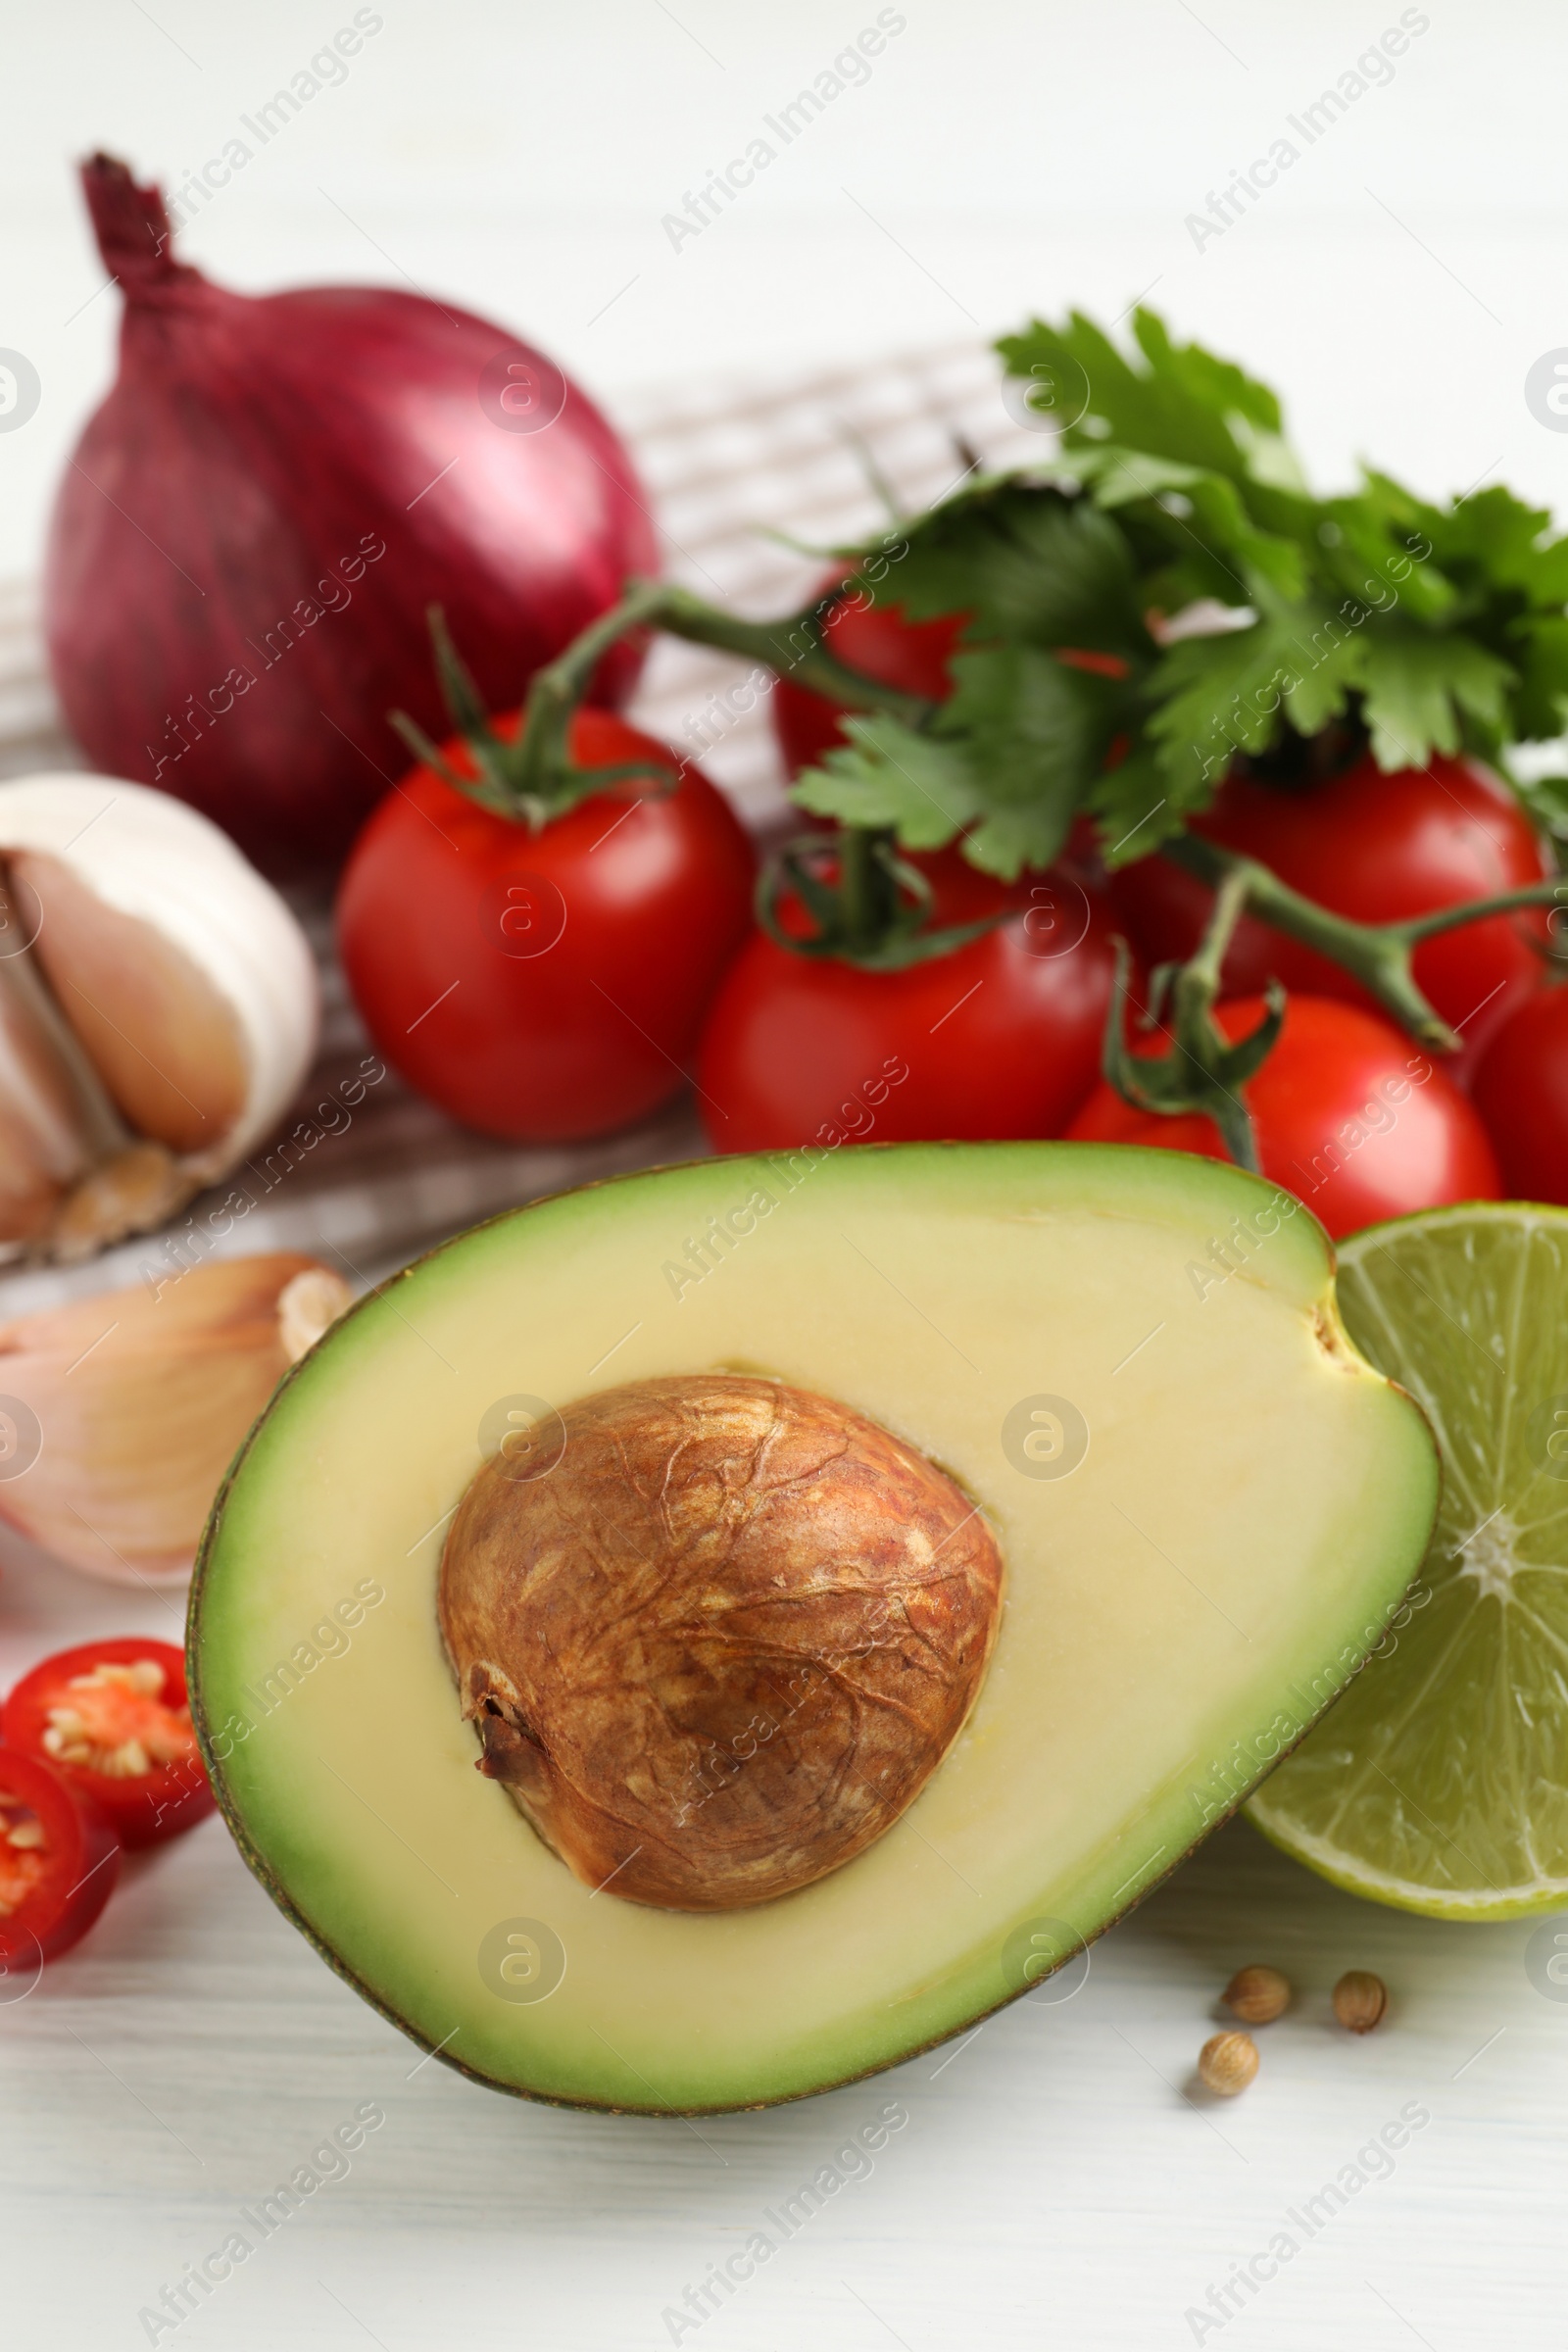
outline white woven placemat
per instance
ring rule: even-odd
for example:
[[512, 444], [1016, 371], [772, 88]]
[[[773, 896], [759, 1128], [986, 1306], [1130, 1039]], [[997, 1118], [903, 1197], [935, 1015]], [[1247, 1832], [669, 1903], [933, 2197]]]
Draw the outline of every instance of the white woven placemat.
[[[655, 390], [614, 403], [615, 420], [632, 444], [653, 501], [669, 573], [710, 598], [756, 616], [791, 610], [808, 596], [823, 565], [771, 534], [824, 547], [872, 532], [886, 517], [872, 475], [880, 475], [903, 512], [916, 513], [958, 480], [972, 455], [991, 465], [1039, 455], [1040, 441], [1014, 422], [1000, 399], [998, 363], [982, 344], [946, 347], [868, 368], [767, 384], [740, 378]], [[209, 1253], [308, 1249], [336, 1263], [358, 1285], [377, 1280], [431, 1243], [510, 1204], [599, 1176], [696, 1154], [706, 1149], [689, 1102], [681, 1098], [652, 1120], [591, 1146], [519, 1150], [469, 1135], [388, 1075], [334, 1131], [280, 1179], [270, 1175], [261, 1152], [211, 1200], [241, 1184], [257, 1204]], [[660, 640], [629, 715], [655, 736], [702, 753], [703, 764], [757, 832], [777, 825], [787, 808], [764, 703], [731, 719], [720, 698], [746, 666], [705, 649]], [[0, 776], [81, 763], [64, 733], [45, 673], [32, 585], [0, 585]], [[325, 1012], [320, 1056], [284, 1128], [287, 1132], [357, 1069], [368, 1047], [333, 957], [325, 900], [297, 902], [321, 960]], [[157, 1236], [141, 1238], [76, 1269], [18, 1269], [0, 1277], [0, 1318], [136, 1278], [161, 1252]], [[203, 1231], [204, 1200], [184, 1213]]]

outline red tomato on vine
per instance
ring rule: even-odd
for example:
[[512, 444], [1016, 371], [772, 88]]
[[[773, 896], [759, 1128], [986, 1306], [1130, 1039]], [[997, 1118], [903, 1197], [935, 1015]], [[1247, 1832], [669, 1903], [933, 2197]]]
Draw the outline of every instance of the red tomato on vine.
[[[1389, 1217], [1461, 1200], [1498, 1198], [1501, 1188], [1497, 1162], [1479, 1114], [1443, 1067], [1385, 1018], [1342, 1002], [1302, 995], [1289, 997], [1281, 1035], [1245, 1091], [1263, 1175], [1304, 1200], [1336, 1239]], [[1229, 1156], [1213, 1122], [1202, 1113], [1167, 1116], [1134, 1107], [1102, 1080], [1066, 1131], [1075, 1140], [1144, 1144], [1222, 1158]], [[1254, 1031], [1266, 1010], [1261, 999], [1224, 1001], [1213, 1009], [1220, 1031], [1232, 1042]], [[1133, 1054], [1162, 1051], [1168, 1042], [1157, 1033], [1133, 1040]]]
[[1509, 1197], [1568, 1204], [1568, 987], [1551, 986], [1525, 1001], [1492, 1040], [1473, 1080], [1473, 1098], [1495, 1148]]
[[[875, 598], [868, 587], [852, 587], [830, 607], [824, 625], [825, 649], [841, 663], [882, 684], [934, 701], [944, 701], [954, 688], [949, 661], [958, 642], [967, 616], [958, 614], [912, 622], [899, 604]], [[843, 707], [783, 675], [778, 678], [770, 701], [773, 725], [791, 777], [819, 762], [826, 752], [847, 740], [842, 729]]]
[[1113, 927], [1102, 895], [1061, 869], [1005, 885], [971, 868], [956, 850], [908, 861], [925, 872], [933, 888], [932, 925], [957, 925], [998, 913], [1006, 918], [964, 946], [894, 971], [870, 969], [833, 957], [797, 955], [760, 932], [742, 952], [718, 991], [697, 1069], [705, 1123], [716, 1150], [749, 1151], [857, 1141], [1044, 1138], [1059, 1134], [1094, 1081], [1114, 982]]
[[[476, 803], [428, 766], [416, 768], [373, 813], [352, 851], [336, 902], [339, 946], [353, 996], [378, 1050], [413, 1086], [466, 1126], [516, 1142], [564, 1142], [596, 1136], [648, 1114], [688, 1078], [703, 1019], [723, 971], [750, 928], [754, 853], [726, 802], [697, 769], [609, 713], [584, 706], [571, 720], [570, 755], [580, 768], [647, 762], [648, 781], [621, 778], [534, 829]], [[442, 756], [460, 776], [475, 772], [461, 737]], [[495, 726], [509, 740], [518, 725], [515, 713]]]
[[[1544, 847], [1519, 801], [1495, 775], [1474, 760], [1434, 755], [1426, 768], [1385, 772], [1368, 757], [1328, 781], [1295, 788], [1232, 776], [1192, 830], [1223, 847], [1255, 858], [1294, 890], [1340, 914], [1370, 925], [1396, 920], [1531, 884], [1551, 871]], [[1414, 952], [1414, 978], [1430, 1002], [1466, 1043], [1457, 1066], [1468, 1071], [1508, 1014], [1541, 985], [1545, 910], [1533, 908], [1489, 917], [1426, 941]], [[1195, 950], [1213, 899], [1202, 882], [1157, 854], [1119, 870], [1110, 886], [1119, 913], [1145, 962], [1185, 961]], [[1238, 923], [1224, 963], [1224, 986], [1232, 994], [1257, 993], [1272, 976], [1289, 988], [1373, 1007], [1361, 985], [1339, 965], [1249, 914]]]

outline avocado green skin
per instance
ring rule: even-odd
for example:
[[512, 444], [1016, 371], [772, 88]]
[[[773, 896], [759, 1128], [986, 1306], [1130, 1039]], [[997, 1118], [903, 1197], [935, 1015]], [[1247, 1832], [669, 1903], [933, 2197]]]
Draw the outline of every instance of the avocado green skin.
[[[193, 1727], [220, 1811], [245, 1862], [276, 1906], [340, 1979], [428, 2056], [488, 2090], [567, 2110], [658, 2119], [758, 2112], [867, 2080], [956, 2038], [1036, 1989], [1043, 1977], [979, 2007], [942, 2033], [858, 2069], [770, 2097], [686, 2105], [623, 2103], [562, 2095], [494, 2078], [438, 2046], [372, 1989], [310, 1925], [279, 1882], [242, 1823], [215, 1748], [204, 1697], [200, 1637], [205, 1587], [229, 1494], [261, 1431], [281, 1398], [332, 1334], [407, 1281], [415, 1271], [481, 1233], [553, 1203], [716, 1164], [705, 1159], [676, 1162], [571, 1186], [502, 1211], [437, 1245], [362, 1297], [285, 1375], [240, 1446], [213, 1503], [193, 1571], [187, 1615], [186, 1667]], [[1214, 1814], [1207, 1827], [1116, 1911], [1084, 1936], [1084, 1949], [1133, 1912], [1222, 1825], [1242, 1809], [1256, 1789], [1326, 1715], [1377, 1645], [1372, 1641], [1341, 1686], [1293, 1740]], [[1018, 1152], [1134, 1156], [1165, 1164], [1181, 1156], [1142, 1146], [1055, 1145], [889, 1144], [856, 1145], [857, 1157], [893, 1153], [911, 1157]], [[1240, 1186], [1273, 1197], [1279, 1189], [1228, 1165], [1223, 1172]], [[1437, 1519], [1440, 1494], [1434, 1477], [1431, 1507], [1412, 1581]], [[1402, 1604], [1407, 1586], [1390, 1601], [1377, 1627], [1379, 1638]], [[1304, 1223], [1317, 1229], [1331, 1273], [1335, 1262], [1332, 1242], [1304, 1208]], [[1423, 1424], [1419, 1406], [1400, 1389]], [[1075, 1951], [1056, 1964], [1057, 1969], [1077, 1957]], [[1212, 1173], [1216, 1163], [1197, 1162]]]

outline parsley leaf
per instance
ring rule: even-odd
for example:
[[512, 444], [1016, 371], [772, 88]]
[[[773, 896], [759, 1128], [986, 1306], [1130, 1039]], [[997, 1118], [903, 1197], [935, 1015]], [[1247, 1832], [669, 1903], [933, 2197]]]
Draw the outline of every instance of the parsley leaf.
[[850, 742], [826, 752], [821, 765], [805, 770], [793, 786], [793, 800], [808, 812], [870, 828], [895, 828], [900, 845], [910, 850], [946, 847], [982, 808], [966, 747], [918, 732], [887, 714], [848, 717], [844, 723]]
[[1128, 695], [1124, 683], [1068, 666], [1049, 651], [1026, 644], [960, 652], [952, 662], [956, 690], [935, 722], [942, 736], [963, 740], [986, 819], [966, 845], [972, 862], [1010, 879], [1026, 864], [1048, 864], [1059, 854], [1076, 813], [1103, 763]]
[[[1291, 764], [1290, 741], [1332, 729], [1393, 768], [1467, 748], [1499, 760], [1510, 742], [1549, 739], [1568, 729], [1568, 537], [1552, 537], [1547, 514], [1495, 484], [1436, 503], [1370, 467], [1349, 492], [1315, 497], [1289, 448], [1277, 396], [1234, 363], [1174, 339], [1156, 315], [1136, 311], [1129, 349], [1076, 312], [1059, 327], [1038, 319], [998, 347], [1030, 407], [1060, 433], [1027, 471], [975, 477], [891, 541], [844, 555], [861, 585], [915, 619], [964, 615], [951, 697], [915, 726], [879, 714], [848, 721], [849, 741], [797, 782], [794, 798], [808, 810], [892, 831], [906, 849], [934, 848], [960, 836], [971, 862], [1006, 876], [1058, 856], [1077, 812], [1094, 813], [1108, 863], [1141, 858], [1207, 806], [1233, 760]], [[1557, 829], [1568, 822], [1551, 791], [1540, 786], [1531, 805]]]
[[1090, 503], [1068, 496], [1059, 486], [1021, 480], [986, 480], [942, 504], [913, 525], [876, 587], [895, 598], [913, 620], [961, 612], [970, 615], [969, 637], [1050, 645], [1070, 641], [1091, 648], [1108, 649], [1144, 637], [1137, 565], [1125, 535]]
[[1507, 690], [1515, 680], [1516, 671], [1486, 649], [1458, 632], [1422, 633], [1408, 627], [1387, 626], [1367, 631], [1362, 681], [1362, 706], [1374, 755], [1383, 768], [1420, 766], [1435, 750], [1448, 755], [1461, 748], [1466, 714], [1495, 736], [1505, 721]]

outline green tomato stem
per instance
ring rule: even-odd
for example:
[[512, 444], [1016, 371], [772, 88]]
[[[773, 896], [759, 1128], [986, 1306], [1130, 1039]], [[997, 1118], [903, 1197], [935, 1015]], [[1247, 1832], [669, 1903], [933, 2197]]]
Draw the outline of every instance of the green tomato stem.
[[[612, 779], [609, 771], [576, 769], [570, 758], [570, 722], [604, 655], [627, 634], [655, 629], [752, 661], [854, 710], [884, 710], [917, 724], [933, 708], [928, 701], [869, 678], [838, 662], [823, 648], [817, 604], [777, 621], [750, 622], [711, 606], [675, 584], [645, 581], [631, 583], [619, 602], [583, 631], [556, 661], [535, 673], [523, 725], [514, 745], [491, 744], [488, 748], [489, 784], [512, 798], [516, 815], [538, 822], [536, 810], [551, 814]], [[670, 783], [678, 782], [678, 769], [664, 771]]]
[[1264, 1016], [1247, 1036], [1231, 1042], [1215, 1021], [1213, 1007], [1220, 992], [1224, 956], [1252, 885], [1249, 873], [1242, 868], [1222, 876], [1200, 947], [1184, 966], [1161, 965], [1152, 975], [1147, 1028], [1155, 1027], [1168, 985], [1171, 999], [1171, 1051], [1161, 1055], [1132, 1055], [1125, 1041], [1123, 1006], [1130, 994], [1131, 958], [1125, 940], [1115, 940], [1116, 983], [1103, 1036], [1102, 1065], [1104, 1076], [1122, 1099], [1138, 1109], [1166, 1116], [1203, 1114], [1215, 1125], [1233, 1161], [1255, 1174], [1261, 1172], [1256, 1135], [1243, 1089], [1270, 1052], [1284, 1022], [1284, 992], [1271, 982]]
[[858, 826], [842, 827], [838, 840], [839, 895], [845, 943], [853, 951], [870, 947], [887, 932], [889, 920], [898, 907], [898, 891], [884, 847], [891, 848], [891, 834]]
[[1206, 1099], [1205, 1105], [1235, 1162], [1251, 1173], [1261, 1172], [1255, 1133], [1250, 1109], [1240, 1092], [1225, 1083], [1228, 1047], [1211, 1010], [1219, 994], [1224, 956], [1249, 896], [1250, 882], [1247, 874], [1232, 872], [1223, 878], [1215, 894], [1213, 909], [1197, 953], [1175, 973], [1171, 994], [1177, 1049], [1193, 1066], [1192, 1075]]
[[1250, 878], [1245, 871], [1233, 870], [1224, 875], [1216, 889], [1212, 911], [1196, 954], [1175, 974], [1171, 997], [1180, 1031], [1183, 1014], [1206, 1016], [1219, 994], [1223, 960], [1237, 923], [1246, 906], [1251, 888]]
[[1459, 1050], [1461, 1039], [1431, 1004], [1413, 978], [1412, 951], [1426, 939], [1487, 917], [1544, 904], [1568, 902], [1568, 878], [1561, 876], [1386, 925], [1364, 925], [1340, 915], [1294, 891], [1261, 862], [1222, 848], [1190, 832], [1162, 844], [1163, 854], [1217, 890], [1231, 878], [1245, 877], [1245, 906], [1278, 929], [1319, 952], [1355, 976], [1394, 1018], [1433, 1051], [1451, 1054]]
[[783, 675], [853, 710], [884, 710], [917, 725], [934, 708], [929, 700], [875, 680], [838, 662], [823, 646], [817, 603], [793, 615], [771, 622], [749, 622], [710, 606], [680, 587], [644, 584], [653, 604], [643, 612], [641, 625], [658, 626], [683, 639], [755, 660]]

